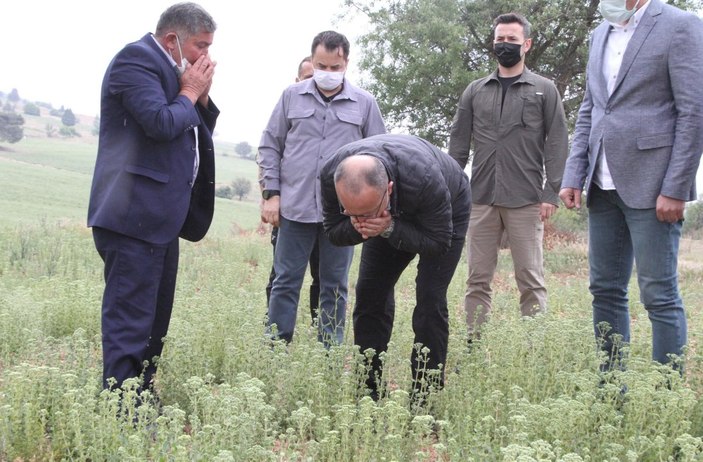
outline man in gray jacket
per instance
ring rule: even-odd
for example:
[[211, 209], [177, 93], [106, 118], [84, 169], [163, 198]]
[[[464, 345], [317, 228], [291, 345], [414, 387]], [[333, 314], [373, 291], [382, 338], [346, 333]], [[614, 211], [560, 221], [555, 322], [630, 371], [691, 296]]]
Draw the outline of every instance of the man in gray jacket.
[[350, 49], [349, 40], [343, 35], [334, 31], [323, 31], [314, 37], [311, 48], [311, 57], [314, 69], [313, 77], [288, 87], [281, 96], [261, 137], [258, 162], [262, 172], [262, 221], [279, 227], [274, 262], [275, 278], [272, 285], [268, 310], [268, 330], [279, 338], [291, 343], [294, 334], [299, 298], [307, 264], [316, 241], [319, 247], [320, 297], [318, 324], [318, 339], [327, 347], [341, 343], [343, 339], [348, 287], [348, 275], [354, 249], [332, 246], [322, 232], [322, 213], [319, 190], [319, 171], [334, 151], [345, 144], [365, 137], [387, 132], [376, 100], [371, 94], [351, 84], [345, 76]]
[[471, 193], [466, 175], [454, 160], [427, 141], [408, 135], [377, 135], [345, 145], [332, 156], [320, 173], [325, 232], [332, 244], [345, 246], [363, 243], [353, 316], [355, 345], [363, 352], [370, 348], [375, 350], [367, 383], [373, 399], [380, 398], [379, 382], [381, 371], [379, 353], [386, 351], [393, 325], [394, 313], [393, 289], [402, 273], [415, 256], [419, 255], [416, 283], [416, 304], [413, 314], [414, 343], [430, 350], [426, 355], [416, 348], [412, 351], [411, 361], [415, 401], [422, 402], [429, 387], [441, 388], [443, 384], [441, 365], [445, 365], [449, 330], [448, 325], [447, 290], [462, 253], [471, 207]]
[[587, 70], [587, 84], [565, 170], [560, 196], [567, 208], [580, 207], [582, 190], [586, 191], [589, 210], [589, 243], [590, 289], [593, 296], [593, 323], [596, 337], [608, 355], [602, 370], [622, 366], [619, 347], [630, 342], [628, 286], [635, 261], [641, 298], [652, 325], [653, 359], [661, 363], [671, 362], [672, 355], [680, 356], [687, 341], [686, 317], [677, 282], [677, 257], [685, 202], [695, 199], [695, 176], [703, 149], [703, 93], [696, 85], [703, 67], [703, 24], [699, 18], [656, 0], [601, 0], [600, 11], [606, 20], [593, 33]]

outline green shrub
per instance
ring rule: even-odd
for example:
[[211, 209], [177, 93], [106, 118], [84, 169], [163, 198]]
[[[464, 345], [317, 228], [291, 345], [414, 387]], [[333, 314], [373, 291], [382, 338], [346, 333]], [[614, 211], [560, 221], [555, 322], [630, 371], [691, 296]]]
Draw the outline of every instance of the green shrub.
[[234, 195], [234, 193], [231, 187], [227, 185], [222, 185], [224, 186], [218, 186], [215, 191], [216, 198], [217, 197], [218, 197], [226, 199], [232, 199]]
[[588, 231], [588, 212], [583, 201], [581, 209], [568, 209], [562, 205], [558, 208], [556, 213], [549, 220], [558, 231], [570, 233], [581, 236], [585, 236]]
[[35, 116], [40, 116], [40, 107], [35, 104], [30, 102], [26, 102], [24, 106], [23, 110], [25, 114]]
[[59, 134], [64, 137], [69, 138], [75, 137], [79, 137], [82, 136], [78, 132], [74, 127], [62, 126], [59, 129]]
[[695, 202], [688, 204], [685, 210], [685, 219], [683, 225], [682, 231], [685, 236], [699, 239], [703, 238], [703, 199]]

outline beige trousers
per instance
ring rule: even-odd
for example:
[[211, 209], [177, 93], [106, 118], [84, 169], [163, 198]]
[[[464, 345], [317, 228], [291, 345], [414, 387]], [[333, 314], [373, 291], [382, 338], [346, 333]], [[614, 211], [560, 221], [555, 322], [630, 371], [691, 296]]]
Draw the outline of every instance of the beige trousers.
[[473, 204], [470, 219], [468, 235], [467, 255], [469, 270], [465, 300], [465, 309], [469, 334], [476, 334], [489, 317], [492, 306], [492, 292], [491, 285], [497, 264], [502, 235], [506, 231], [513, 261], [515, 279], [520, 293], [520, 308], [522, 316], [530, 316], [547, 310], [547, 293], [544, 282], [543, 257], [543, 242], [544, 226], [540, 219], [540, 203], [518, 208], [507, 208], [494, 206]]

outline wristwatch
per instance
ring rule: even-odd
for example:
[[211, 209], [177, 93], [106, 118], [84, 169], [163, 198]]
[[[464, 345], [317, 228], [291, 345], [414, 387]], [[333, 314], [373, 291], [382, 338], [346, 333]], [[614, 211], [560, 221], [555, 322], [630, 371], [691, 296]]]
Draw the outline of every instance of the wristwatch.
[[389, 238], [394, 229], [394, 220], [395, 219], [391, 218], [390, 224], [384, 231], [380, 233], [380, 237], [385, 238]]
[[264, 189], [262, 192], [262, 196], [264, 200], [268, 200], [272, 197], [281, 195], [279, 190], [272, 190]]

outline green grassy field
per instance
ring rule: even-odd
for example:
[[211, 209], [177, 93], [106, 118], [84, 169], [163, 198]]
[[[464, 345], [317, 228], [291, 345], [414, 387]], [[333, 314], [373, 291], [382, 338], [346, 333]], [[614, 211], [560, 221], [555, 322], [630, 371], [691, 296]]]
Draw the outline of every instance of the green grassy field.
[[[650, 324], [632, 286], [632, 339], [628, 371], [612, 373], [601, 387], [592, 330], [585, 244], [551, 236], [545, 256], [550, 300], [549, 313], [534, 319], [521, 319], [508, 251], [502, 251], [494, 286], [494, 314], [478, 346], [467, 352], [462, 305], [467, 263], [463, 259], [448, 292], [451, 331], [445, 389], [431, 394], [429, 409], [411, 409], [408, 400], [415, 272], [412, 263], [398, 284], [395, 328], [385, 361], [390, 395], [375, 404], [358, 389], [364, 366], [352, 344], [350, 312], [344, 344], [327, 352], [318, 344], [307, 313], [307, 282], [303, 290], [295, 339], [291, 345], [270, 347], [264, 336], [265, 286], [272, 257], [267, 235], [254, 232], [258, 224], [258, 195], [241, 202], [218, 200], [212, 232], [200, 243], [183, 243], [173, 318], [156, 383], [164, 405], [159, 413], [149, 400], [137, 406], [133, 388], [122, 391], [123, 413], [118, 412], [119, 392], [101, 391], [100, 314], [102, 266], [84, 222], [95, 146], [86, 136], [71, 140], [32, 138], [0, 149], [0, 410], [0, 460], [17, 461], [539, 461], [691, 461], [703, 459], [702, 353], [703, 257], [701, 241], [684, 241], [681, 251], [681, 288], [688, 309], [689, 345], [685, 377], [650, 364]], [[254, 162], [218, 156], [219, 176], [257, 176]], [[358, 260], [354, 260], [350, 279], [353, 288]]]
[[[86, 218], [90, 186], [97, 148], [97, 138], [90, 134], [90, 127], [87, 123], [79, 124], [81, 137], [75, 138], [47, 137], [42, 128], [50, 118], [26, 116], [25, 139], [15, 144], [0, 144], [0, 214], [6, 224], [14, 224], [41, 219], [51, 222], [55, 221], [84, 222]], [[216, 143], [216, 153], [230, 153], [226, 156], [216, 155], [216, 184], [228, 184], [237, 177], [244, 177], [252, 183], [251, 193], [241, 201], [217, 198], [215, 219], [211, 229], [217, 234], [255, 229], [259, 223], [257, 168], [255, 161], [234, 157], [232, 143]]]

